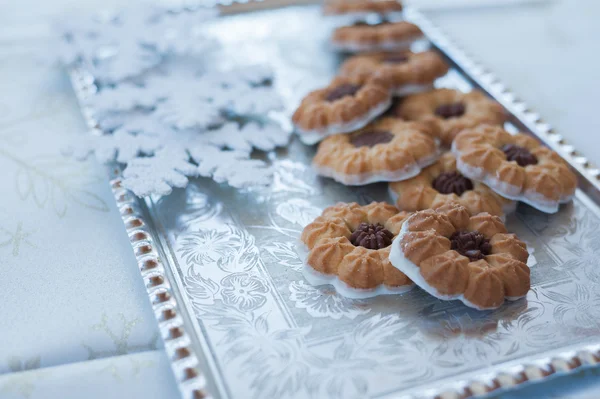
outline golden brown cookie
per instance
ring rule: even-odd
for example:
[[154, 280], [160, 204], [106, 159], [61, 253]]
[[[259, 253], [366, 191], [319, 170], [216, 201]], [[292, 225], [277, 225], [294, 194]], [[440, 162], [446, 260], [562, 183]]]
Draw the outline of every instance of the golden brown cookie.
[[359, 129], [384, 112], [391, 105], [391, 90], [382, 82], [377, 79], [366, 77], [351, 77], [339, 76], [332, 81], [329, 86], [309, 93], [302, 101], [292, 117], [295, 129], [303, 143], [310, 145], [314, 144], [333, 134], [347, 133]]
[[577, 186], [577, 178], [560, 156], [531, 137], [523, 134], [512, 135], [498, 126], [482, 125], [476, 128], [463, 130], [455, 139], [452, 149], [457, 158], [457, 169], [464, 175], [474, 180], [481, 181], [503, 197], [524, 202], [546, 213], [558, 212], [559, 204], [571, 201]]
[[382, 118], [353, 133], [330, 136], [320, 143], [316, 154], [313, 160], [313, 168], [322, 176], [330, 177], [339, 182], [346, 185], [362, 185], [382, 181], [397, 181], [411, 178], [419, 173], [421, 169], [435, 162], [439, 155], [438, 145], [426, 125], [414, 122], [406, 122], [391, 118]]
[[350, 15], [356, 17], [362, 17], [369, 14], [376, 14], [385, 16], [391, 13], [400, 13], [403, 8], [401, 1], [391, 0], [329, 0], [324, 3], [323, 12], [326, 15]]
[[359, 76], [365, 78], [376, 76], [389, 85], [396, 96], [402, 96], [431, 90], [436, 79], [446, 74], [448, 70], [448, 66], [437, 52], [431, 51], [416, 53], [407, 51], [403, 52], [378, 52], [356, 55], [351, 57], [343, 63], [340, 69], [340, 75], [351, 76]]
[[527, 265], [528, 253], [526, 245], [513, 234], [509, 234], [499, 217], [484, 212], [471, 217], [465, 208], [455, 203], [449, 203], [435, 210], [430, 209], [417, 212], [405, 220], [400, 232], [391, 245], [390, 260], [393, 266], [408, 276], [420, 287], [437, 298], [444, 300], [460, 300], [467, 306], [481, 310], [498, 308], [503, 304], [505, 299], [514, 300], [525, 296], [530, 288], [530, 271]]
[[508, 213], [513, 212], [516, 206], [516, 202], [503, 198], [482, 183], [468, 179], [457, 170], [455, 157], [450, 151], [441, 156], [437, 162], [421, 171], [419, 175], [404, 181], [389, 183], [390, 192], [393, 197], [397, 198], [396, 203], [399, 209], [407, 211], [416, 211], [434, 208], [438, 207], [449, 202], [456, 202], [463, 206], [472, 214], [486, 212], [501, 217]]
[[432, 122], [439, 125], [442, 143], [449, 146], [457, 134], [463, 129], [477, 126], [484, 123], [489, 124], [501, 125], [505, 122], [507, 117], [502, 106], [481, 92], [476, 90], [466, 93], [450, 89], [438, 89], [429, 92], [413, 95], [405, 98], [394, 111], [396, 115], [407, 120]]
[[383, 22], [376, 24], [369, 24], [360, 22], [350, 26], [338, 27], [333, 33], [331, 40], [332, 46], [339, 51], [350, 52], [394, 51], [404, 51], [410, 49], [411, 45], [416, 41], [424, 38], [423, 33], [419, 27], [409, 22], [403, 21], [398, 22]]
[[374, 202], [363, 207], [355, 203], [339, 203], [324, 210], [321, 216], [304, 228], [300, 238], [309, 251], [305, 263], [304, 275], [312, 285], [332, 284], [340, 294], [352, 297], [366, 297], [390, 293], [398, 293], [407, 291], [415, 286], [409, 279], [390, 264], [388, 259], [391, 241], [400, 230], [402, 223], [408, 214], [388, 204]]

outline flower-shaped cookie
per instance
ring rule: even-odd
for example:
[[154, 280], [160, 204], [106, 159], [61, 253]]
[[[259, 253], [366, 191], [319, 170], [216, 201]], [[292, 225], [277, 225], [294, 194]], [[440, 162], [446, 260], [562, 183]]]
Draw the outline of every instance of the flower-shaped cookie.
[[482, 181], [497, 193], [507, 198], [524, 202], [546, 213], [558, 212], [559, 204], [569, 202], [574, 195], [577, 185], [577, 178], [558, 154], [544, 146], [536, 140], [523, 134], [512, 135], [497, 126], [483, 125], [476, 128], [463, 131], [455, 139], [452, 148], [457, 158], [457, 169], [464, 175], [474, 180]]
[[484, 213], [471, 216], [465, 208], [455, 203], [448, 203], [439, 208], [420, 211], [407, 218], [400, 232], [393, 242], [390, 254], [390, 262], [423, 289], [432, 295], [443, 300], [459, 299], [466, 305], [480, 310], [497, 308], [502, 305], [505, 299], [515, 300], [526, 295], [530, 288], [530, 270], [526, 264], [528, 256], [526, 245], [513, 234], [509, 234], [499, 217]]
[[330, 177], [339, 182], [346, 185], [362, 185], [382, 181], [397, 181], [411, 178], [419, 173], [421, 169], [435, 162], [439, 155], [438, 145], [426, 125], [413, 122], [406, 122], [391, 118], [382, 118], [351, 134], [343, 134], [331, 136], [321, 142], [313, 161], [313, 168], [322, 176]]
[[356, 203], [339, 203], [324, 210], [321, 216], [304, 228], [301, 239], [309, 251], [305, 263], [304, 274], [312, 285], [332, 284], [340, 294], [352, 297], [367, 297], [381, 294], [405, 292], [414, 286], [412, 282], [389, 262], [390, 245], [394, 237], [399, 231], [404, 220], [408, 214], [404, 212], [399, 213], [397, 208], [388, 204], [374, 202], [366, 206], [361, 206]]
[[326, 15], [338, 15], [353, 16], [359, 18], [369, 14], [376, 14], [384, 16], [394, 13], [398, 13], [402, 11], [403, 7], [401, 1], [391, 0], [329, 0], [324, 3], [323, 12]]
[[414, 95], [405, 98], [394, 111], [395, 114], [407, 120], [434, 122], [439, 125], [441, 141], [449, 146], [459, 132], [464, 129], [477, 126], [484, 123], [502, 125], [507, 117], [502, 106], [481, 92], [476, 90], [466, 93], [449, 89], [439, 89], [428, 92]]
[[376, 24], [369, 24], [362, 22], [356, 23], [351, 26], [338, 27], [333, 33], [331, 40], [332, 46], [339, 51], [352, 52], [381, 51], [402, 51], [410, 49], [411, 45], [416, 41], [424, 38], [423, 33], [417, 25], [404, 21], [398, 22], [383, 22]]
[[462, 205], [472, 214], [487, 212], [493, 215], [502, 216], [515, 210], [516, 202], [504, 198], [498, 195], [482, 183], [468, 179], [457, 170], [455, 156], [448, 151], [434, 164], [421, 171], [418, 176], [404, 181], [389, 183], [390, 194], [397, 199], [396, 203], [399, 208], [406, 211], [415, 211], [436, 208], [449, 202], [456, 202]]
[[391, 87], [394, 95], [401, 96], [427, 91], [432, 89], [434, 81], [448, 72], [448, 66], [437, 52], [431, 51], [416, 53], [407, 51], [394, 53], [386, 52], [378, 52], [358, 55], [351, 57], [343, 63], [340, 69], [340, 74], [347, 76], [359, 76], [365, 78], [372, 76], [378, 76]]
[[292, 118], [297, 132], [302, 142], [309, 145], [316, 143], [330, 135], [349, 132], [359, 129], [384, 112], [391, 105], [391, 90], [382, 82], [377, 79], [366, 77], [347, 77], [341, 76], [334, 79], [329, 86], [309, 93], [302, 101]]

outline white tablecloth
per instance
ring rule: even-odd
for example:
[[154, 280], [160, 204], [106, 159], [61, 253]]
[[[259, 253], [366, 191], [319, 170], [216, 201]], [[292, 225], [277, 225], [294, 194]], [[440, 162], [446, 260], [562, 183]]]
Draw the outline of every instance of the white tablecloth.
[[[177, 392], [137, 267], [102, 168], [93, 161], [82, 164], [62, 157], [59, 152], [73, 136], [84, 132], [84, 125], [65, 72], [40, 60], [51, 34], [50, 21], [75, 9], [92, 9], [121, 2], [116, 0], [74, 1], [6, 0], [0, 3], [0, 167], [4, 187], [0, 196], [0, 314], [3, 327], [0, 331], [0, 398], [173, 397]], [[595, 132], [600, 124], [595, 118], [595, 94], [600, 88], [596, 39], [600, 36], [600, 5], [592, 0], [555, 2], [544, 6], [483, 9], [429, 14], [439, 25], [479, 59], [494, 70], [592, 160], [600, 164], [600, 150]], [[547, 397], [600, 397], [600, 383], [594, 383], [598, 369], [502, 396], [506, 398]]]

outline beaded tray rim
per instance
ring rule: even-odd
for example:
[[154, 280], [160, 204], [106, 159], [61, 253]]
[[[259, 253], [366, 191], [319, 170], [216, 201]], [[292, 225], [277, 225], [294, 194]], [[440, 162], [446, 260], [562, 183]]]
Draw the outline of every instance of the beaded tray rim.
[[[204, 353], [195, 353], [192, 343], [192, 326], [184, 299], [178, 292], [176, 277], [169, 271], [168, 260], [159, 254], [159, 244], [144, 201], [122, 187], [119, 166], [113, 165], [108, 168], [110, 183], [118, 209], [128, 234], [147, 293], [154, 312], [176, 382], [183, 398], [212, 398], [204, 369], [206, 361]], [[562, 156], [579, 176], [579, 187], [594, 201], [600, 204], [600, 170], [558, 133], [499, 79], [494, 73], [477, 62], [416, 9], [404, 9], [406, 18], [419, 25], [433, 45], [446, 57], [448, 61], [463, 72], [465, 76], [499, 102], [514, 116], [516, 124], [522, 126]], [[523, 384], [575, 372], [600, 363], [600, 343], [574, 346], [567, 350], [533, 359], [525, 364], [510, 365], [498, 371], [484, 373], [475, 379], [454, 384], [454, 388], [448, 389], [447, 385], [423, 390], [421, 396], [440, 398], [463, 398], [476, 397]], [[239, 1], [217, 0], [214, 5], [219, 6], [223, 15], [316, 3], [311, 0], [255, 0]], [[102, 134], [84, 103], [85, 98], [96, 91], [93, 77], [83, 69], [75, 67], [69, 71], [72, 84], [88, 126], [97, 134]]]

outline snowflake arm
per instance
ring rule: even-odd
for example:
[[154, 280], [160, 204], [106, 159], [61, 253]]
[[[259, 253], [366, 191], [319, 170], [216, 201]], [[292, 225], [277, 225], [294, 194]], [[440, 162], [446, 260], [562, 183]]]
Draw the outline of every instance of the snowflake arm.
[[158, 117], [161, 121], [178, 129], [200, 128], [204, 128], [217, 125], [223, 122], [221, 114], [220, 108], [191, 93], [182, 94], [179, 96], [170, 97], [163, 102], [157, 105], [155, 112]]
[[101, 17], [91, 20], [73, 21], [65, 31], [63, 42], [73, 48], [66, 53], [67, 62], [86, 68], [96, 81], [97, 91], [84, 101], [91, 110], [89, 115], [105, 135], [92, 137], [71, 144], [70, 153], [82, 160], [93, 152], [100, 161], [125, 163], [124, 185], [140, 196], [169, 193], [172, 187], [185, 187], [189, 177], [200, 175], [238, 187], [269, 184], [272, 170], [265, 162], [251, 158], [253, 150], [270, 151], [289, 142], [291, 129], [282, 129], [273, 123], [282, 108], [282, 101], [271, 84], [274, 78], [273, 69], [264, 65], [246, 65], [227, 70], [216, 69], [216, 64], [205, 65], [201, 60], [213, 51], [214, 39], [204, 25], [218, 13], [215, 9], [175, 12], [148, 8], [139, 12]]
[[122, 130], [117, 130], [111, 135], [105, 135], [99, 136], [91, 135], [87, 135], [79, 140], [75, 140], [71, 146], [64, 153], [71, 154], [75, 159], [84, 160], [94, 153], [98, 161], [105, 163], [115, 161], [126, 164], [140, 155], [152, 155], [155, 151], [161, 147], [161, 143], [157, 138], [147, 137], [132, 134]]
[[255, 185], [266, 185], [271, 182], [272, 174], [272, 170], [263, 162], [259, 160], [248, 159], [248, 155], [242, 152], [236, 151], [224, 151], [218, 148], [204, 145], [190, 148], [189, 150], [193, 160], [198, 164], [198, 173], [202, 176], [209, 177], [219, 183], [226, 182], [230, 185], [237, 188], [242, 188]]
[[189, 156], [185, 150], [179, 146], [175, 146], [157, 151], [153, 157], [137, 158], [131, 161], [123, 173], [123, 185], [139, 196], [147, 196], [152, 194], [167, 195], [171, 193], [173, 187], [182, 188], [186, 186], [188, 182], [188, 177], [198, 176], [198, 168], [189, 161]]
[[127, 111], [132, 110], [138, 107], [143, 108], [151, 108], [156, 104], [160, 97], [158, 93], [146, 90], [142, 87], [138, 87], [130, 84], [122, 84], [114, 88], [105, 88], [85, 101], [96, 111], [101, 112], [112, 111]]
[[268, 151], [287, 145], [291, 135], [291, 131], [285, 131], [280, 126], [273, 124], [262, 126], [256, 123], [249, 123], [240, 130], [240, 135], [253, 147], [263, 151]]

